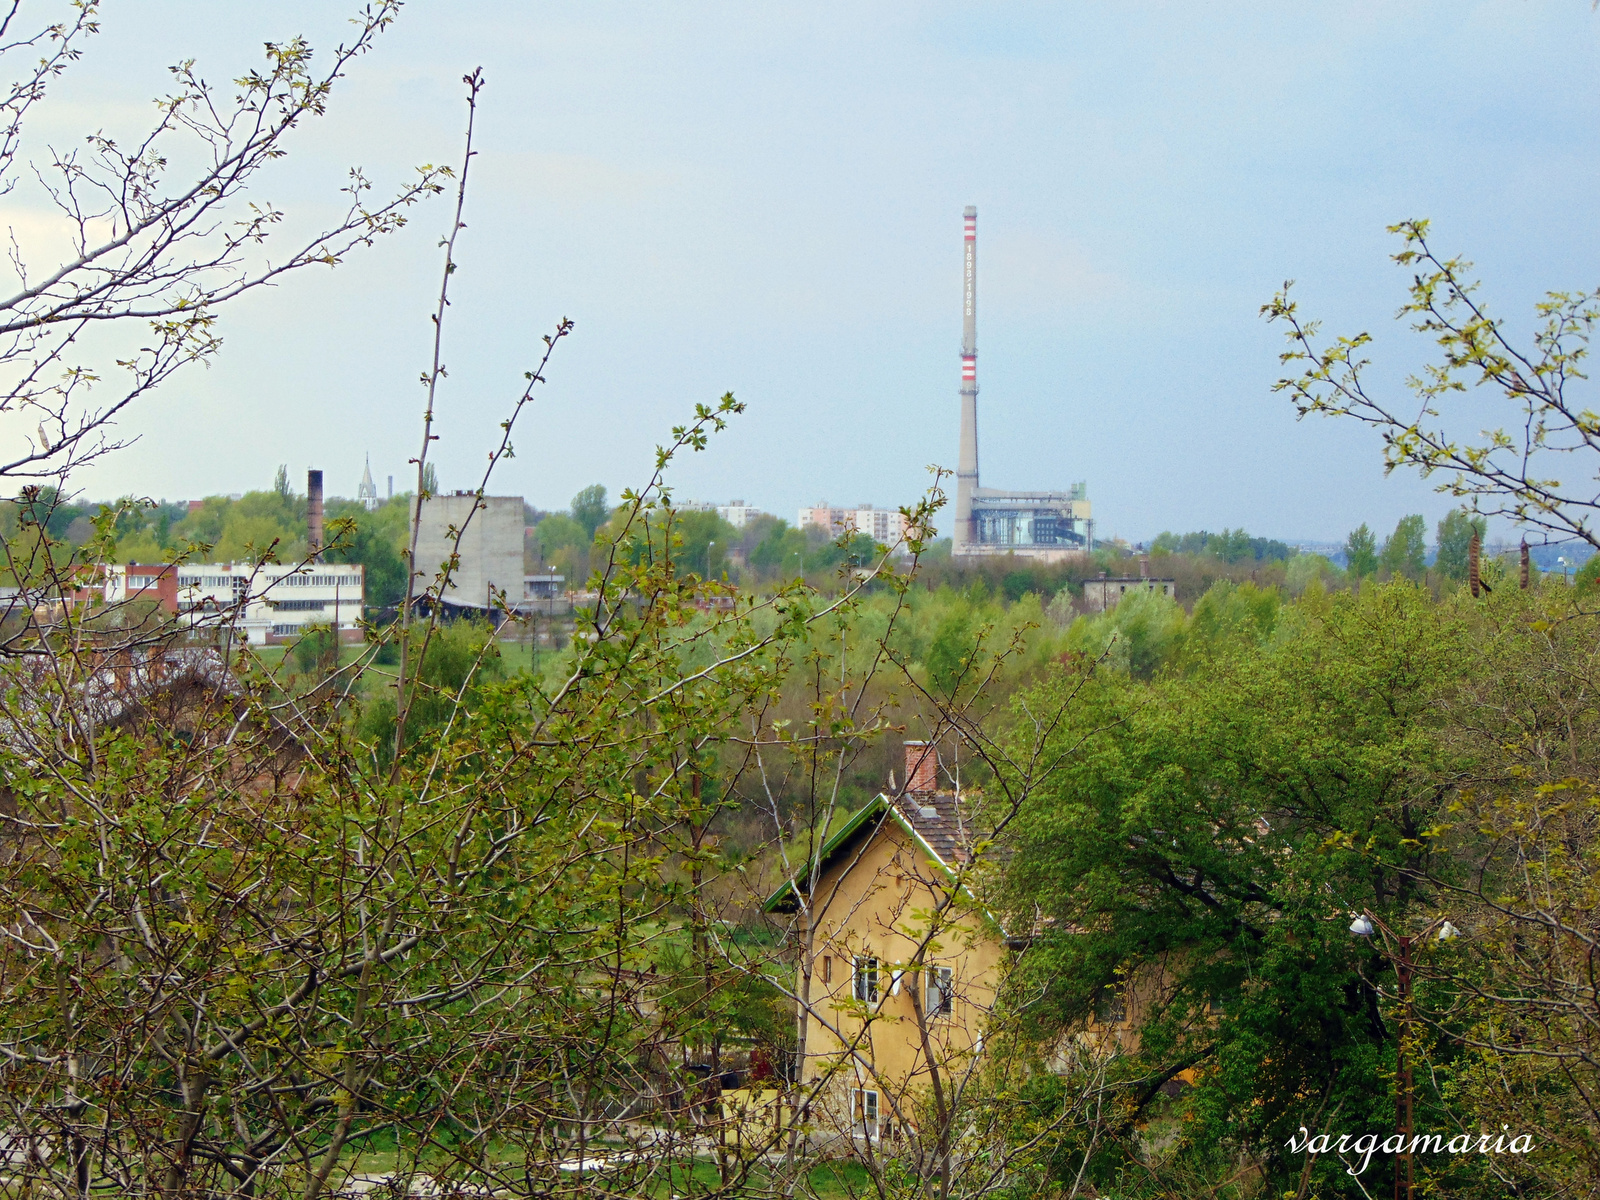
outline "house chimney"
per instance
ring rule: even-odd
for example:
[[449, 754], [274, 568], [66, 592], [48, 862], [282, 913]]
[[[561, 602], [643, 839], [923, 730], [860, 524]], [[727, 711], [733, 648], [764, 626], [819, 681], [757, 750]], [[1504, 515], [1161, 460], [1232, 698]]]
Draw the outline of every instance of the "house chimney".
[[308, 508], [309, 550], [312, 561], [321, 561], [324, 529], [323, 482], [322, 470], [308, 470], [307, 484]]
[[1150, 560], [1148, 555], [1142, 555], [1140, 558], [1140, 579], [1149, 579], [1149, 568]]
[[935, 747], [924, 741], [906, 741], [904, 745], [906, 757], [906, 792], [930, 793], [937, 791], [937, 752]]

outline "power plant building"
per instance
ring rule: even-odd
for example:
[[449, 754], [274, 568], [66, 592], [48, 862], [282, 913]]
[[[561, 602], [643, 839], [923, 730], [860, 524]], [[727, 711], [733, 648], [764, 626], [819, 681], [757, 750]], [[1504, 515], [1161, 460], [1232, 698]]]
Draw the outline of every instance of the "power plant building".
[[431, 496], [422, 501], [416, 560], [417, 594], [434, 585], [444, 563], [456, 551], [455, 532], [464, 529], [459, 546], [459, 560], [441, 601], [447, 606], [484, 612], [501, 607], [501, 593], [509, 606], [516, 606], [524, 596], [523, 542], [525, 529], [523, 497], [517, 496], [485, 496], [480, 500], [475, 493], [458, 491], [452, 494]]
[[1030, 491], [981, 487], [979, 480], [977, 401], [976, 292], [976, 207], [968, 206], [964, 214], [963, 333], [961, 352], [961, 415], [952, 552], [958, 558], [1011, 554], [1052, 562], [1087, 553], [1093, 546], [1093, 526], [1085, 482], [1061, 491]]

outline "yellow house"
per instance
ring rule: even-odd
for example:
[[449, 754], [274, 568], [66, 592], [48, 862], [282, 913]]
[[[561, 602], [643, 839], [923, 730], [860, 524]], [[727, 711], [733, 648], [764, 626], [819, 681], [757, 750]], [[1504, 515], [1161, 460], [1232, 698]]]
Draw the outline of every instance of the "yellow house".
[[977, 1069], [1005, 950], [1004, 934], [975, 898], [980, 872], [973, 850], [982, 846], [960, 792], [938, 788], [936, 748], [921, 742], [906, 742], [906, 786], [893, 795], [881, 794], [852, 816], [765, 904], [767, 912], [789, 914], [799, 956], [795, 992], [798, 1006], [799, 1064], [796, 1116], [816, 1137], [847, 1136], [859, 1142], [893, 1141], [944, 1121]]

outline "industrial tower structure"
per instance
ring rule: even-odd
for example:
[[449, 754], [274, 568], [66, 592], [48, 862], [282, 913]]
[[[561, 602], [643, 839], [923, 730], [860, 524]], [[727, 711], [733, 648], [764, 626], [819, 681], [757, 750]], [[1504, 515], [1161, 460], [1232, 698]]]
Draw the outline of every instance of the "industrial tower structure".
[[1009, 553], [1052, 562], [1090, 551], [1093, 544], [1091, 512], [1084, 482], [1064, 491], [1022, 491], [982, 488], [979, 481], [977, 422], [976, 275], [976, 208], [968, 205], [964, 214], [963, 337], [961, 352], [961, 412], [953, 555], [971, 557]]

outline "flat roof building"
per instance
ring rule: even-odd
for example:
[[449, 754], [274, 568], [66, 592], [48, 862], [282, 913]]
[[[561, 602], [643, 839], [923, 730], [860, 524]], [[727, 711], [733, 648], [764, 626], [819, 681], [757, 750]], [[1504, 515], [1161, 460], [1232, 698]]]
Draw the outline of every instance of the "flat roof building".
[[104, 597], [108, 605], [147, 600], [194, 628], [231, 626], [252, 645], [273, 645], [295, 640], [311, 625], [330, 625], [344, 641], [360, 641], [364, 636], [359, 624], [363, 614], [364, 568], [358, 564], [315, 563], [298, 565], [231, 563], [141, 564], [113, 565], [105, 568]]
[[525, 527], [523, 498], [519, 496], [485, 496], [480, 499], [474, 493], [458, 491], [421, 500], [421, 515], [416, 558], [416, 593], [435, 587], [443, 565], [456, 550], [456, 531], [463, 530], [459, 544], [459, 561], [441, 598], [447, 606], [484, 611], [500, 607], [497, 599], [503, 592], [506, 602], [515, 606], [524, 596], [523, 548]]

